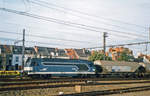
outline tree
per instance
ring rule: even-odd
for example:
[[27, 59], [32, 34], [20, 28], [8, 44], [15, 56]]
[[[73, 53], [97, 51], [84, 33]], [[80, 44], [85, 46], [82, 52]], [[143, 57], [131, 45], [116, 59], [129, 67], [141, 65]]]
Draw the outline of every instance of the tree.
[[[87, 59], [90, 61], [103, 60], [104, 60], [104, 54], [101, 54], [97, 52], [95, 52]], [[112, 60], [111, 57], [105, 56], [105, 60], [110, 60], [108, 61]]]
[[120, 58], [119, 56], [118, 61], [134, 61], [134, 56], [128, 55], [127, 53], [123, 52], [122, 54], [121, 52]]

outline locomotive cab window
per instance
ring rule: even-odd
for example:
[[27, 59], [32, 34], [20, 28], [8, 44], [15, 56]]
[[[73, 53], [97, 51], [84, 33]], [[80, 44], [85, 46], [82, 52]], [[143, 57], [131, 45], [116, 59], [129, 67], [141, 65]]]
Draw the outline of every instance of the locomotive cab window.
[[89, 68], [88, 69], [87, 65], [83, 64], [79, 64], [75, 65], [79, 68], [79, 71], [87, 71]]

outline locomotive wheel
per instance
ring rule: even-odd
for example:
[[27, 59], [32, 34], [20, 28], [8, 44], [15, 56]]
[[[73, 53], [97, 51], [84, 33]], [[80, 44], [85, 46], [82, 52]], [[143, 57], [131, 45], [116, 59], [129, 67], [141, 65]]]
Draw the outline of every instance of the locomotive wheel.
[[95, 74], [95, 75], [97, 78], [100, 77], [100, 74]]
[[129, 74], [125, 74], [125, 78], [129, 78], [131, 76]]
[[144, 73], [139, 73], [138, 76], [139, 78], [143, 78], [144, 77]]

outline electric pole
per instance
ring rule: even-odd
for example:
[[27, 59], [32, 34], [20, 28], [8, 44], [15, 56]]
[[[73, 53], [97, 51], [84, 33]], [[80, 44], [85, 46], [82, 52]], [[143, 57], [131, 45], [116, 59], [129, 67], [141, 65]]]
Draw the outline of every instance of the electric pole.
[[22, 45], [23, 43], [22, 48], [22, 70], [24, 73], [24, 60], [25, 48], [25, 29], [23, 29], [23, 36]]
[[[147, 42], [146, 49], [146, 56], [148, 52], [148, 44]], [[150, 41], [150, 26], [149, 29], [149, 40], [147, 41]]]
[[104, 32], [103, 35], [103, 44], [104, 56], [104, 60], [106, 60], [106, 42], [107, 32]]
[[150, 39], [150, 26], [149, 28], [149, 41]]

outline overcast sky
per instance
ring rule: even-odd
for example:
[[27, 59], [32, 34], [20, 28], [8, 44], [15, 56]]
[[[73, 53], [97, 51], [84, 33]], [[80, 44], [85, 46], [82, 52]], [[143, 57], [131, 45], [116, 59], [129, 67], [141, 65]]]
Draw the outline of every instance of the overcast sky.
[[[26, 42], [26, 46], [43, 46], [63, 48], [81, 48], [94, 47], [98, 47], [103, 45], [103, 32], [107, 32], [108, 36], [106, 40], [107, 45], [130, 43], [141, 42], [150, 40], [149, 39], [150, 13], [150, 0], [41, 0], [42, 2], [37, 2], [40, 0], [0, 0], [0, 7], [19, 11], [26, 12], [46, 17], [68, 21], [74, 23], [83, 24], [87, 26], [97, 27], [98, 28], [93, 28], [82, 26], [73, 27], [62, 24], [55, 23], [48, 21], [41, 20], [25, 16], [15, 14], [0, 10], [0, 31], [2, 31], [22, 33], [22, 29], [25, 28], [26, 30], [26, 41], [33, 41], [31, 42]], [[22, 39], [22, 36], [18, 34], [11, 34], [6, 32], [4, 33], [0, 33], [0, 37], [1, 39], [0, 43], [5, 44], [14, 44], [14, 41], [9, 40], [6, 38], [18, 40]], [[141, 52], [145, 53], [146, 45], [137, 45], [133, 46], [124, 46], [129, 48], [134, 49], [134, 54]], [[41, 38], [37, 37], [33, 37], [33, 35], [43, 36]], [[34, 3], [42, 4], [42, 6], [38, 5]], [[148, 54], [150, 50], [148, 45]], [[95, 29], [97, 31], [91, 31]], [[47, 42], [49, 44], [43, 44]], [[39, 42], [44, 42], [42, 43]]]

